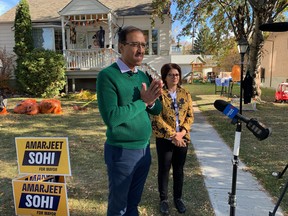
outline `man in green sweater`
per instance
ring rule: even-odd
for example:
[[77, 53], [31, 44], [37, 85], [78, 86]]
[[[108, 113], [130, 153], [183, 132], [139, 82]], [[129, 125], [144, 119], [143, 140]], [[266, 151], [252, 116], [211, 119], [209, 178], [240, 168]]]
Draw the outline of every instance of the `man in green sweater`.
[[107, 139], [105, 143], [104, 154], [105, 161], [107, 168], [109, 183], [109, 192], [107, 216], [139, 216], [138, 207], [149, 170], [151, 162], [151, 158], [149, 144], [152, 131], [149, 114], [158, 115], [161, 111], [162, 107], [158, 99], [162, 92], [163, 84], [161, 80], [153, 80], [150, 85], [148, 77], [136, 67], [141, 65], [145, 53], [146, 43], [144, 35], [141, 29], [131, 26], [122, 29], [118, 34], [118, 46], [121, 57], [114, 63], [100, 72], [97, 78], [97, 97], [100, 113], [107, 127], [106, 135]]

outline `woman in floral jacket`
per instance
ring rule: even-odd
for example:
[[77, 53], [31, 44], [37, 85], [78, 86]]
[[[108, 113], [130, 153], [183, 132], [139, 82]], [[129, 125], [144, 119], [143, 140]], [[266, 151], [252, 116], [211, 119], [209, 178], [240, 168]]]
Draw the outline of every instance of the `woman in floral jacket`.
[[156, 143], [158, 159], [158, 188], [160, 199], [160, 212], [164, 214], [169, 214], [168, 195], [168, 190], [169, 172], [172, 164], [173, 170], [173, 192], [174, 204], [179, 213], [185, 213], [186, 208], [182, 200], [182, 192], [184, 175], [183, 170], [186, 158], [189, 142], [190, 144], [190, 129], [194, 120], [191, 94], [188, 91], [181, 87], [181, 69], [179, 65], [172, 63], [162, 65], [161, 72], [161, 76], [164, 83], [163, 95], [159, 98], [162, 104], [162, 112], [157, 116], [152, 116], [152, 125], [153, 131], [156, 137]]

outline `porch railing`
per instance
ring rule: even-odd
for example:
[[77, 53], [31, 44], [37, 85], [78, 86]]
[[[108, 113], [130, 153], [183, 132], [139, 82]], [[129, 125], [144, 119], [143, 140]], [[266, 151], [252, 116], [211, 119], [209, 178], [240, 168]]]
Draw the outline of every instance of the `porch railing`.
[[68, 50], [64, 51], [64, 55], [66, 62], [66, 68], [69, 70], [79, 70], [100, 69], [105, 67], [116, 61], [116, 59], [121, 55], [113, 49], [107, 48], [100, 48], [98, 49], [86, 49]]
[[[69, 70], [82, 70], [97, 69], [99, 70], [103, 68], [108, 66], [117, 60], [120, 55], [120, 54], [113, 49], [105, 48], [101, 48], [97, 49], [86, 49], [68, 50], [64, 51], [64, 55], [66, 62], [66, 69]], [[143, 63], [142, 65], [138, 67], [141, 70], [148, 73], [148, 74], [152, 76], [152, 78], [157, 78], [157, 79], [161, 78], [160, 74], [149, 64], [147, 63]]]
[[149, 74], [153, 79], [160, 79], [161, 77], [160, 73], [158, 73], [156, 69], [151, 66], [150, 64], [146, 63], [142, 63], [142, 65], [138, 67], [138, 68], [144, 72]]

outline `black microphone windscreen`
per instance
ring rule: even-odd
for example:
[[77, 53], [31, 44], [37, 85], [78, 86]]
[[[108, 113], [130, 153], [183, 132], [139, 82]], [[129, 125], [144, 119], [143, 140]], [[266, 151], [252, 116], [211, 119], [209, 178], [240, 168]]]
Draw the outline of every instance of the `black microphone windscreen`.
[[215, 100], [214, 105], [214, 107], [218, 110], [222, 112], [224, 111], [227, 105], [229, 105], [229, 103], [223, 100]]
[[281, 32], [288, 31], [288, 22], [278, 22], [274, 23], [268, 23], [261, 25], [260, 25], [259, 29], [262, 31], [279, 32]]

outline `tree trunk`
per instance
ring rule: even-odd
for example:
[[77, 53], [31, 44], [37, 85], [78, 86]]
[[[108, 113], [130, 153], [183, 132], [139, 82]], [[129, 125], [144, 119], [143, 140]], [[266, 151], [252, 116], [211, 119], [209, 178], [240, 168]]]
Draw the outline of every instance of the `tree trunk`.
[[249, 52], [248, 57], [249, 61], [247, 67], [247, 73], [249, 72], [252, 77], [254, 78], [253, 85], [253, 98], [256, 96], [260, 96], [261, 94], [261, 92], [259, 92], [259, 88], [257, 88], [255, 79], [258, 72], [257, 69], [260, 64], [261, 59], [260, 58], [261, 47], [263, 46], [263, 41], [264, 41], [262, 32], [259, 30], [259, 26], [261, 22], [260, 17], [255, 14], [255, 20], [254, 18], [255, 24], [253, 33], [251, 37], [251, 41], [249, 45]]

